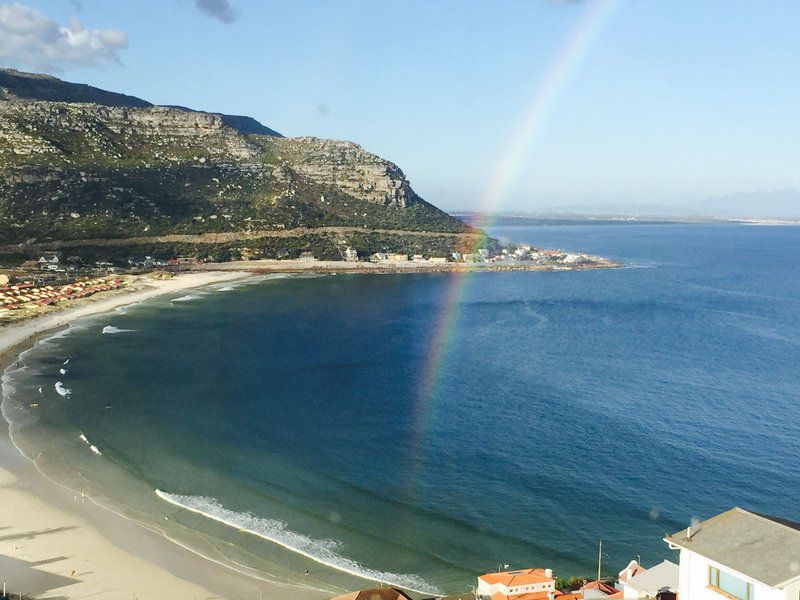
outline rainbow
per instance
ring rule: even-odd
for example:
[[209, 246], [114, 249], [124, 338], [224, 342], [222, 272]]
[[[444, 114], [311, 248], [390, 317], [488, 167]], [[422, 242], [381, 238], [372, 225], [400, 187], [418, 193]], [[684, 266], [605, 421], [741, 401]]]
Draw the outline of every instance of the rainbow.
[[[492, 227], [495, 216], [509, 189], [524, 166], [526, 156], [537, 142], [553, 108], [589, 48], [611, 17], [620, 0], [588, 0], [577, 23], [572, 27], [554, 54], [546, 72], [536, 86], [530, 102], [521, 117], [512, 140], [502, 154], [482, 196], [475, 225], [480, 228]], [[413, 495], [421, 459], [426, 443], [425, 438], [435, 411], [437, 391], [447, 365], [447, 361], [459, 315], [458, 307], [465, 293], [470, 276], [466, 273], [452, 273], [450, 277], [430, 342], [413, 412], [414, 439], [411, 444], [410, 472], [406, 476], [406, 488], [409, 496]]]

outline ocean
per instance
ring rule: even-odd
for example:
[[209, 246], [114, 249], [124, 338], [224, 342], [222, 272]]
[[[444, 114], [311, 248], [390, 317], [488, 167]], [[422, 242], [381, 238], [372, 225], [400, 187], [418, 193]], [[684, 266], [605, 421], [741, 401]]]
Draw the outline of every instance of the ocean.
[[360, 576], [429, 593], [467, 591], [477, 575], [501, 567], [552, 567], [558, 576], [590, 576], [597, 571], [597, 542], [603, 540], [603, 572], [617, 572], [635, 557], [647, 566], [675, 556], [661, 538], [734, 505], [797, 520], [800, 489], [800, 227], [572, 224], [491, 229], [501, 239], [592, 253], [623, 261], [627, 268], [595, 271], [393, 275], [269, 276], [160, 298], [89, 319], [36, 345], [3, 379], [3, 409], [16, 444], [44, 473], [196, 551], [239, 570], [277, 581], [294, 581], [332, 591], [367, 585]]

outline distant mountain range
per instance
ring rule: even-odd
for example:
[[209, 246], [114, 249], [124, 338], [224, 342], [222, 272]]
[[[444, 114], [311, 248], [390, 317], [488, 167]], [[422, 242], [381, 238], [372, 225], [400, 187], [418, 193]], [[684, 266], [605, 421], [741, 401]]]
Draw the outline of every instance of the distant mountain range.
[[423, 200], [415, 193], [400, 168], [350, 142], [303, 137], [287, 138], [250, 117], [203, 112], [176, 106], [156, 106], [142, 99], [42, 75], [0, 68], [0, 258], [10, 261], [28, 258], [46, 249], [70, 248], [71, 253], [87, 257], [120, 258], [136, 252], [162, 256], [185, 254], [219, 260], [265, 257], [293, 257], [308, 251], [320, 258], [338, 259], [346, 246], [355, 248], [362, 256], [380, 250], [440, 255], [490, 241], [480, 232]]
[[[675, 205], [611, 203], [596, 205], [569, 205], [526, 211], [524, 215], [535, 218], [566, 218], [587, 217], [618, 220], [622, 219], [688, 221], [709, 220], [763, 220], [767, 221], [800, 220], [800, 190], [792, 189], [765, 192], [741, 193], [709, 198], [699, 202]], [[509, 213], [505, 216], [522, 216], [524, 213]]]

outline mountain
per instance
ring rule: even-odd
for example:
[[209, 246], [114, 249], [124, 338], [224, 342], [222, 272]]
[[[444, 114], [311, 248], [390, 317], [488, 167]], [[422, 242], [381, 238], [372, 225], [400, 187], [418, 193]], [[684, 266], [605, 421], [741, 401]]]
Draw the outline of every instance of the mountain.
[[[789, 188], [780, 190], [756, 192], [745, 192], [712, 197], [699, 201], [673, 205], [612, 203], [588, 205], [570, 205], [545, 208], [527, 213], [511, 214], [502, 215], [505, 224], [514, 219], [540, 220], [545, 219], [602, 219], [625, 220], [629, 219], [667, 221], [739, 221], [762, 220], [767, 221], [800, 220], [800, 190]], [[478, 222], [481, 217], [468, 213], [458, 213], [458, 216], [467, 222]]]
[[0, 69], [0, 100], [40, 100], [54, 102], [81, 103], [93, 103], [106, 106], [114, 106], [132, 108], [148, 108], [154, 106], [143, 100], [132, 96], [106, 91], [86, 85], [66, 82], [49, 75], [22, 72], [12, 69]]
[[[283, 137], [281, 134], [265, 126], [252, 117], [247, 116], [220, 114], [224, 125], [228, 126], [245, 135], [253, 134]], [[186, 112], [195, 113], [199, 113], [204, 112], [191, 109], [186, 107], [174, 105], [165, 105], [166, 108], [171, 108]]]
[[337, 259], [345, 246], [355, 247], [362, 255], [381, 250], [443, 255], [450, 250], [491, 243], [483, 234], [421, 199], [414, 191], [400, 168], [350, 142], [303, 137], [286, 138], [252, 118], [197, 111], [182, 107], [152, 105], [144, 100], [40, 75], [0, 69], [0, 257], [10, 260], [29, 258], [46, 249], [71, 248], [72, 255], [120, 259], [136, 252], [168, 257], [183, 253], [218, 260], [259, 257], [296, 256], [307, 250], [322, 258]]
[[697, 212], [708, 215], [729, 218], [782, 220], [783, 219], [800, 219], [800, 191], [793, 189], [783, 189], [768, 192], [748, 193], [740, 193], [710, 198], [693, 206]]

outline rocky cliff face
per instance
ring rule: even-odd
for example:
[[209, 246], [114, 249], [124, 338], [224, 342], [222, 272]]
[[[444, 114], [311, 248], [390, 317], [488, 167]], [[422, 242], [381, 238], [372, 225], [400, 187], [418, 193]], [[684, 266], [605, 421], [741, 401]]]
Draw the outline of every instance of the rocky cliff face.
[[141, 151], [143, 143], [147, 145], [155, 158], [160, 158], [159, 147], [172, 153], [173, 159], [177, 150], [201, 150], [206, 154], [234, 159], [253, 159], [259, 150], [231, 128], [224, 126], [222, 115], [197, 112], [184, 112], [170, 108], [156, 107], [137, 109], [80, 104], [32, 101], [0, 101], [0, 156], [12, 163], [22, 164], [26, 161], [14, 160], [15, 156], [44, 155], [57, 162], [84, 159], [90, 155], [109, 160], [129, 158]]
[[[250, 118], [192, 111], [181, 107], [161, 107], [111, 94], [111, 104], [42, 100], [34, 97], [40, 81], [21, 90], [6, 88], [0, 98], [0, 239], [1, 245], [92, 238], [133, 238], [146, 235], [332, 227], [357, 227], [366, 231], [391, 229], [426, 232], [463, 233], [470, 228], [419, 198], [399, 167], [348, 142], [303, 138], [286, 139]], [[55, 79], [45, 77], [46, 97], [76, 98], [72, 87], [60, 94]], [[103, 100], [109, 93], [82, 86], [77, 97]], [[0, 85], [10, 80], [0, 69]], [[267, 135], [248, 131], [271, 132]]]
[[397, 165], [365, 151], [359, 146], [350, 142], [304, 137], [286, 141], [283, 146], [287, 155], [292, 157], [296, 172], [321, 185], [335, 186], [352, 197], [371, 203], [402, 208], [421, 200], [411, 188], [404, 174]]

